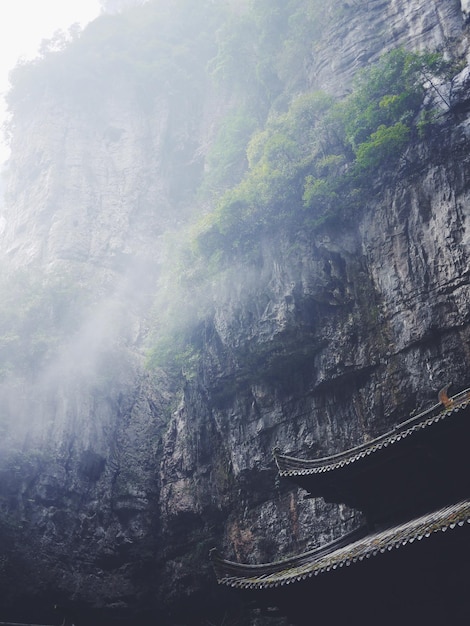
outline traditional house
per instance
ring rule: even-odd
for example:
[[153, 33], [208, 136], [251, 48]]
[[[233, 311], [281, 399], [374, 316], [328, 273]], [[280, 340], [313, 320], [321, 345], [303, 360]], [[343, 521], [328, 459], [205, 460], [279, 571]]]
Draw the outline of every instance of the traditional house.
[[301, 459], [273, 452], [280, 476], [289, 479], [307, 491], [307, 497], [324, 497], [327, 501], [346, 504], [364, 513], [367, 525], [333, 542], [291, 558], [263, 565], [244, 565], [225, 560], [214, 549], [211, 556], [219, 584], [244, 591], [259, 605], [277, 605], [297, 623], [311, 623], [312, 615], [308, 608], [315, 605], [315, 617], [336, 615], [338, 620], [352, 616], [357, 610], [358, 600], [367, 592], [367, 613], [356, 616], [364, 623], [426, 623], [445, 624], [468, 615], [469, 603], [466, 586], [469, 551], [470, 485], [468, 458], [470, 427], [470, 389], [450, 398], [446, 388], [440, 391], [438, 404], [398, 425], [392, 430], [373, 440], [341, 453], [318, 459]]

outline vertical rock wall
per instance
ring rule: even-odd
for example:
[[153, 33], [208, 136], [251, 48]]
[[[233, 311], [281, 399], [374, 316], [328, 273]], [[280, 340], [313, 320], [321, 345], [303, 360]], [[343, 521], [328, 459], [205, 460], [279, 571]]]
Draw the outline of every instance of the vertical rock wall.
[[[368, 203], [340, 227], [326, 226], [311, 238], [299, 233], [278, 232], [262, 241], [260, 257], [249, 267], [241, 261], [214, 292], [215, 311], [203, 328], [203, 353], [194, 375], [179, 388], [169, 373], [145, 371], [142, 341], [149, 329], [149, 308], [165, 256], [166, 239], [198, 209], [194, 194], [201, 177], [206, 151], [224, 104], [208, 94], [206, 103], [183, 102], [178, 113], [169, 98], [157, 99], [151, 112], [143, 110], [123, 86], [106, 96], [93, 117], [78, 107], [46, 98], [17, 119], [1, 241], [1, 260], [8, 270], [39, 268], [47, 276], [69, 272], [76, 284], [91, 284], [91, 302], [83, 319], [52, 363], [33, 375], [6, 380], [1, 387], [4, 430], [0, 476], [1, 579], [6, 605], [13, 614], [25, 597], [43, 611], [57, 602], [72, 611], [102, 611], [130, 619], [160, 616], [168, 623], [201, 623], [222, 611], [225, 599], [216, 588], [207, 557], [209, 548], [216, 544], [230, 557], [249, 562], [267, 561], [326, 542], [360, 523], [358, 513], [317, 500], [305, 501], [298, 490], [278, 481], [270, 453], [276, 444], [288, 452], [315, 456], [338, 451], [371, 438], [434, 400], [438, 388], [452, 379], [456, 390], [469, 385], [468, 232], [468, 77], [464, 69], [451, 91], [452, 109], [443, 118], [439, 133], [411, 149], [393, 178], [375, 180]], [[308, 79], [311, 86], [342, 94], [356, 69], [393, 47], [466, 49], [465, 10], [458, 0], [445, 2], [375, 0], [344, 3], [316, 48]]]
[[[204, 413], [211, 422], [214, 433], [207, 444], [223, 458], [231, 483], [238, 486], [228, 502], [218, 498], [211, 468], [215, 454], [196, 458], [177, 436], [173, 444], [179, 458], [184, 447], [188, 489], [194, 475], [224, 508], [226, 519], [218, 545], [229, 558], [246, 562], [266, 562], [322, 543], [361, 523], [358, 513], [318, 501], [304, 501], [300, 492], [276, 481], [271, 449], [277, 444], [287, 453], [315, 456], [342, 451], [382, 433], [417, 410], [435, 403], [439, 387], [453, 380], [455, 392], [469, 386], [468, 228], [469, 196], [467, 171], [468, 149], [466, 74], [464, 69], [449, 93], [452, 105], [437, 135], [410, 149], [394, 176], [371, 183], [370, 199], [360, 212], [342, 226], [325, 227], [312, 239], [281, 234], [264, 241], [260, 261], [248, 269], [235, 267], [218, 299], [215, 317], [206, 329], [205, 353], [197, 381], [191, 384], [199, 400], [194, 402], [194, 391], [177, 418], [180, 432], [188, 432]], [[346, 8], [317, 51], [310, 76], [312, 86], [343, 92], [356, 68], [399, 44], [418, 50], [440, 48], [465, 51], [464, 21], [459, 3], [368, 2]], [[167, 448], [162, 464], [164, 480], [170, 480], [174, 452]], [[176, 506], [166, 508], [171, 520], [179, 515]], [[167, 492], [166, 506], [173, 501], [173, 493]]]

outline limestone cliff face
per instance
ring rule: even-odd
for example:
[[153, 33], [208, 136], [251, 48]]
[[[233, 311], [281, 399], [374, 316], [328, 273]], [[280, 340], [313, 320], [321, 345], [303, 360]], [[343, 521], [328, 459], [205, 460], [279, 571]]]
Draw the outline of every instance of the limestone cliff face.
[[[356, 512], [330, 507], [320, 501], [304, 502], [298, 493], [277, 484], [270, 451], [279, 444], [286, 452], [314, 456], [337, 452], [380, 434], [416, 409], [433, 403], [439, 388], [449, 381], [462, 388], [468, 385], [469, 310], [468, 305], [468, 177], [467, 69], [463, 71], [450, 88], [451, 109], [437, 134], [411, 149], [393, 178], [376, 180], [360, 218], [342, 227], [324, 228], [314, 238], [282, 233], [264, 242], [260, 260], [250, 268], [236, 267], [219, 297], [214, 318], [205, 331], [206, 342], [197, 385], [198, 401], [191, 394], [175, 420], [181, 435], [172, 454], [164, 454], [163, 480], [172, 481], [174, 457], [185, 457], [185, 472], [178, 474], [178, 483], [189, 490], [195, 475], [223, 506], [210, 464], [214, 463], [214, 437], [208, 437], [207, 462], [198, 447], [192, 452], [182, 443], [205, 406], [216, 434], [216, 458], [222, 457], [231, 482], [244, 486], [237, 499], [227, 506], [227, 520], [223, 528], [223, 551], [234, 559], [249, 562], [264, 562], [323, 542], [359, 523]], [[418, 49], [448, 45], [466, 49], [460, 3], [369, 2], [347, 8], [325, 37], [326, 46], [319, 46], [310, 71], [311, 86], [345, 90], [355, 69], [387, 48], [403, 45]], [[172, 516], [178, 516], [179, 495], [169, 488], [165, 500]]]
[[[36, 264], [50, 268], [89, 263], [118, 272], [127, 267], [132, 260], [158, 260], [163, 234], [180, 220], [185, 193], [194, 191], [202, 170], [202, 160], [194, 155], [195, 147], [204, 141], [201, 130], [192, 126], [198, 115], [187, 106], [186, 111], [174, 112], [170, 96], [156, 101], [151, 116], [145, 115], [132, 93], [123, 86], [110, 94], [105, 94], [96, 114], [81, 111], [81, 107], [66, 99], [59, 114], [57, 104], [46, 97], [37, 107], [31, 108], [22, 115], [22, 128], [14, 134], [9, 169], [2, 252], [12, 266]], [[178, 162], [179, 153], [189, 161]], [[184, 180], [175, 182], [181, 173]], [[173, 136], [178, 127], [178, 137]]]
[[[167, 488], [165, 502], [171, 520], [184, 513], [180, 507], [196, 510], [204, 503], [197, 495], [211, 492], [227, 513], [221, 545], [228, 556], [244, 562], [264, 562], [326, 541], [360, 523], [358, 516], [345, 508], [325, 507], [321, 500], [303, 502], [301, 493], [277, 484], [270, 452], [276, 444], [288, 453], [309, 457], [338, 452], [377, 436], [418, 409], [434, 404], [439, 388], [453, 380], [455, 389], [469, 386], [468, 231], [465, 227], [469, 188], [466, 179], [468, 140], [464, 124], [443, 128], [439, 137], [408, 156], [412, 160], [366, 209], [360, 223], [342, 232], [325, 230], [312, 241], [278, 239], [266, 247], [257, 287], [247, 293], [235, 287], [220, 307], [208, 333], [207, 348], [201, 370], [198, 402], [191, 394], [174, 422], [180, 434], [172, 451], [164, 451], [163, 478], [170, 483], [175, 477], [173, 460], [184, 457], [184, 471], [177, 473], [178, 491]], [[202, 413], [200, 403], [204, 402], [215, 433], [197, 446], [187, 448], [187, 436]], [[226, 481], [242, 486], [237, 499], [226, 505]], [[191, 491], [194, 502], [181, 501], [180, 490], [190, 491], [196, 475], [199, 489]], [[220, 456], [229, 475], [215, 481]], [[450, 155], [460, 154], [458, 167]]]
[[[376, 178], [360, 214], [336, 228], [326, 225], [313, 236], [278, 231], [263, 240], [256, 263], [236, 262], [225, 282], [214, 288], [214, 313], [203, 322], [201, 355], [192, 375], [181, 384], [169, 372], [145, 370], [141, 343], [149, 326], [149, 306], [165, 260], [166, 238], [199, 209], [194, 196], [202, 175], [206, 151], [224, 103], [208, 96], [206, 102], [185, 102], [176, 110], [170, 98], [160, 97], [151, 112], [142, 110], [124, 87], [104, 96], [95, 117], [81, 115], [80, 107], [46, 98], [16, 120], [1, 243], [2, 262], [8, 270], [40, 268], [47, 276], [68, 272], [79, 283], [92, 283], [91, 302], [75, 335], [63, 344], [57, 358], [34, 375], [5, 380], [1, 389], [4, 419], [3, 460], [0, 469], [1, 536], [0, 575], [8, 609], [13, 614], [24, 597], [43, 612], [54, 603], [85, 615], [162, 616], [170, 623], [199, 623], [225, 602], [216, 588], [206, 555], [214, 544], [230, 556], [250, 563], [271, 560], [330, 540], [360, 523], [359, 513], [318, 500], [302, 500], [302, 493], [277, 480], [270, 452], [276, 444], [287, 452], [317, 455], [339, 451], [373, 437], [435, 399], [438, 388], [452, 380], [457, 390], [470, 385], [469, 234], [470, 77], [466, 67], [452, 83], [442, 86], [450, 101], [435, 134], [410, 147], [395, 174]], [[386, 50], [401, 45], [418, 50], [443, 47], [462, 55], [467, 49], [467, 3], [377, 0], [345, 3], [316, 48], [306, 74], [310, 86], [344, 94], [356, 69]]]
[[447, 46], [454, 49], [462, 45], [465, 50], [467, 45], [462, 42], [462, 28], [468, 14], [467, 2], [457, 0], [441, 3], [437, 1], [427, 2], [400, 0], [374, 0], [361, 3], [350, 0], [344, 3], [341, 9], [332, 8], [336, 13], [334, 22], [324, 35], [325, 46], [320, 46], [314, 55], [310, 76], [312, 82], [342, 93], [349, 85], [351, 72], [372, 61], [389, 49], [401, 46], [415, 50], [435, 49]]

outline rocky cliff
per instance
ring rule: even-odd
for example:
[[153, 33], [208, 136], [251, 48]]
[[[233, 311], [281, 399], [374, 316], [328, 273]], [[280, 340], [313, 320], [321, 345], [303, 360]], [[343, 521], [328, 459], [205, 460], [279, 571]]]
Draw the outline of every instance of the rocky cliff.
[[[380, 434], [418, 409], [434, 402], [438, 389], [451, 380], [457, 390], [470, 386], [467, 364], [470, 358], [468, 168], [470, 140], [467, 3], [412, 0], [373, 0], [329, 9], [321, 33], [302, 60], [302, 89], [344, 96], [357, 70], [390, 49], [437, 50], [461, 62], [453, 76], [439, 86], [446, 99], [432, 133], [414, 139], [393, 170], [378, 170], [352, 219], [327, 221], [314, 230], [277, 224], [260, 232], [256, 256], [235, 253], [228, 268], [204, 286], [205, 312], [195, 329], [197, 349], [180, 370], [146, 366], [147, 341], [155, 323], [154, 301], [163, 306], [158, 292], [179, 274], [167, 270], [176, 259], [176, 243], [197, 215], [208, 211], [212, 201], [197, 194], [208, 168], [208, 153], [235, 94], [219, 92], [204, 71], [216, 43], [205, 44], [195, 92], [181, 92], [179, 81], [161, 84], [151, 93], [151, 105], [124, 75], [101, 90], [78, 76], [73, 97], [53, 84], [34, 93], [21, 91], [13, 107], [12, 148], [0, 250], [10, 292], [19, 292], [2, 318], [2, 355], [7, 363], [1, 385], [0, 527], [2, 603], [5, 615], [33, 621], [53, 610], [93, 623], [160, 619], [167, 623], [201, 624], [232, 619], [253, 623], [262, 618], [229, 601], [216, 587], [207, 554], [215, 544], [229, 557], [248, 562], [269, 561], [325, 542], [360, 524], [360, 513], [317, 500], [304, 500], [301, 492], [277, 480], [271, 450], [278, 444], [285, 452], [318, 455], [339, 451]], [[14, 320], [28, 339], [27, 347], [4, 326]], [[27, 354], [21, 362], [16, 359], [19, 348]]]

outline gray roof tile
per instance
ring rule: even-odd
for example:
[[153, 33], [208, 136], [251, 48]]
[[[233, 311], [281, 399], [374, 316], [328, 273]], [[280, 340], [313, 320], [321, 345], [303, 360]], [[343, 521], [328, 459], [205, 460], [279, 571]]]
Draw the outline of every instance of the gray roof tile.
[[219, 584], [242, 589], [259, 589], [270, 588], [292, 584], [322, 573], [337, 569], [407, 545], [440, 532], [444, 532], [470, 522], [470, 499], [446, 507], [394, 527], [353, 540], [350, 535], [318, 549], [304, 553], [299, 556], [269, 564], [259, 565], [246, 565], [224, 560], [214, 550], [211, 555]]

